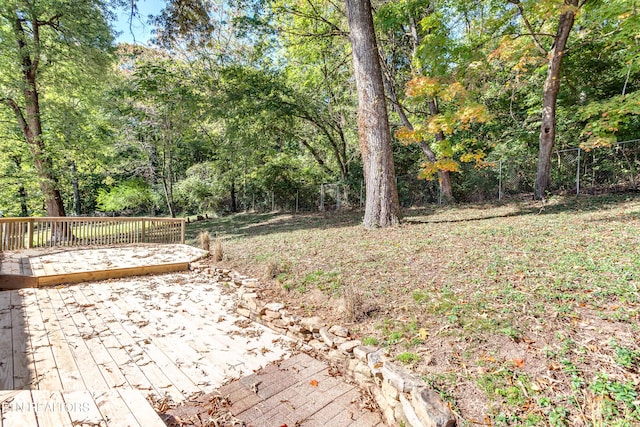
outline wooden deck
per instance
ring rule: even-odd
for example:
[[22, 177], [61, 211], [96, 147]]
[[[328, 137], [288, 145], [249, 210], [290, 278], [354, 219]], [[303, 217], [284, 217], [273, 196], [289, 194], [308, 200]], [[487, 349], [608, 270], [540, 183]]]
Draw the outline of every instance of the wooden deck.
[[0, 289], [17, 289], [116, 278], [181, 271], [187, 270], [190, 263], [206, 255], [205, 251], [184, 244], [134, 244], [136, 245], [77, 248], [37, 248], [0, 254]]
[[[77, 425], [86, 418], [85, 425], [142, 426], [164, 425], [144, 399], [149, 396], [168, 397], [178, 402], [200, 392], [211, 392], [231, 379], [238, 378], [289, 354], [289, 341], [269, 330], [235, 315], [232, 300], [219, 285], [200, 275], [187, 272], [54, 287], [0, 291], [0, 391], [2, 426]], [[25, 408], [54, 408], [42, 414]], [[59, 417], [52, 421], [47, 417]]]

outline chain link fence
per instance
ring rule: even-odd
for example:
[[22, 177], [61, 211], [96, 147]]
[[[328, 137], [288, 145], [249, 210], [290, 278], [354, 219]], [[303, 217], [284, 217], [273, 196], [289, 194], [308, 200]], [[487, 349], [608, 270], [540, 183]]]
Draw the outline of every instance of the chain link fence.
[[[608, 192], [629, 191], [637, 189], [640, 183], [640, 139], [617, 143], [612, 146], [587, 150], [579, 148], [561, 150], [553, 152], [549, 192], [557, 194], [596, 194]], [[497, 160], [490, 163], [488, 167], [477, 169], [470, 165], [463, 165], [462, 174], [454, 174], [454, 197], [461, 201], [498, 201], [534, 192], [537, 156]], [[239, 210], [304, 212], [337, 210], [363, 207], [365, 202], [364, 182], [353, 184], [339, 182], [304, 186], [285, 192], [268, 191], [258, 194], [248, 194], [238, 198], [237, 203]], [[403, 175], [396, 178], [400, 204], [404, 207], [417, 207], [442, 203], [438, 182], [420, 179], [415, 175]]]
[[[553, 152], [549, 192], [563, 194], [596, 194], [610, 192], [637, 190], [640, 178], [640, 139], [617, 143], [609, 147], [603, 147], [587, 150], [579, 148], [561, 150]], [[498, 175], [499, 184], [497, 190], [497, 199], [501, 200], [506, 197], [533, 192], [537, 162], [537, 158], [530, 158], [525, 161], [501, 160], [494, 169], [494, 173]]]

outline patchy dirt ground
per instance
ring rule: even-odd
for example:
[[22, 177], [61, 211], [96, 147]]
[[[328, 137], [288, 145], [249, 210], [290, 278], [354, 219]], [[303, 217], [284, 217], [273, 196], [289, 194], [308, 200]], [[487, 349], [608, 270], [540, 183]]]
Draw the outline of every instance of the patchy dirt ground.
[[460, 417], [461, 425], [640, 425], [640, 287], [640, 198], [633, 196], [554, 198], [543, 205], [523, 200], [499, 205], [466, 205], [407, 211], [403, 225], [391, 229], [365, 230], [360, 226], [361, 212], [294, 215], [286, 214], [242, 214], [192, 224], [188, 231], [194, 243], [203, 230], [223, 240], [224, 260], [215, 265], [234, 269], [261, 279], [265, 298], [282, 302], [301, 315], [317, 314], [353, 328], [365, 343], [387, 346], [398, 360], [419, 374], [445, 397]]

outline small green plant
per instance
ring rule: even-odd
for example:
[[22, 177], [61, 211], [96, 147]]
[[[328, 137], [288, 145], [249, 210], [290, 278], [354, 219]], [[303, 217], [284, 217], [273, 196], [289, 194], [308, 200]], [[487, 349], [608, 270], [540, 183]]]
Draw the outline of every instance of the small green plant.
[[619, 345], [613, 340], [610, 344], [615, 351], [616, 352], [615, 357], [616, 363], [626, 368], [630, 368], [634, 366], [638, 366], [640, 362], [640, 351], [636, 351]]
[[293, 283], [289, 282], [287, 282], [283, 284], [283, 289], [284, 289], [289, 292], [290, 291], [294, 288], [294, 287]]
[[386, 341], [387, 346], [388, 345], [393, 345], [398, 343], [403, 337], [404, 333], [400, 331], [396, 331], [391, 333], [390, 333]]
[[379, 343], [378, 339], [377, 339], [374, 337], [364, 337], [362, 341], [363, 345], [370, 346], [377, 346]]
[[564, 427], [568, 426], [568, 419], [567, 421], [568, 412], [566, 408], [562, 406], [559, 406], [554, 408], [549, 412], [548, 419], [550, 425], [554, 427]]
[[638, 402], [638, 391], [632, 382], [621, 382], [611, 380], [606, 373], [598, 373], [589, 386], [593, 393], [601, 398], [599, 401], [601, 406], [600, 410], [606, 421], [612, 421], [621, 415], [628, 420], [640, 421], [640, 405]]
[[418, 290], [417, 290], [413, 292], [412, 296], [415, 302], [419, 304], [421, 304], [429, 300], [429, 296], [426, 292]]
[[414, 353], [410, 352], [404, 352], [400, 354], [398, 354], [395, 359], [404, 364], [411, 364], [416, 362], [420, 360], [420, 356]]

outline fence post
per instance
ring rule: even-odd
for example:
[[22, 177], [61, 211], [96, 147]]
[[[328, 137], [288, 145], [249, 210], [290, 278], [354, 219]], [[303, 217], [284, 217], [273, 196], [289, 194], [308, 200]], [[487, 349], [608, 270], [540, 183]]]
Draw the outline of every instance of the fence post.
[[186, 220], [183, 218], [181, 221], [181, 242], [179, 243], [183, 244], [185, 243], [186, 235]]
[[272, 212], [275, 211], [275, 199], [274, 192], [272, 189], [271, 194], [271, 210]]
[[34, 221], [32, 218], [28, 220], [28, 233], [27, 248], [29, 249], [33, 248], [34, 227]]
[[581, 150], [579, 146], [578, 148], [577, 159], [577, 163], [576, 182], [576, 195], [580, 195], [580, 172], [581, 154]]
[[146, 243], [146, 219], [144, 218], [142, 218], [141, 233], [141, 243]]
[[325, 196], [324, 189], [324, 184], [321, 184], [320, 204], [320, 211], [324, 211], [324, 200]]
[[502, 197], [502, 160], [500, 160], [499, 163], [499, 201], [501, 201]]

